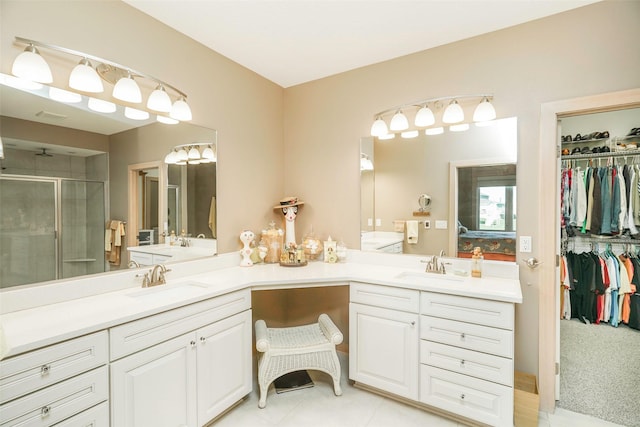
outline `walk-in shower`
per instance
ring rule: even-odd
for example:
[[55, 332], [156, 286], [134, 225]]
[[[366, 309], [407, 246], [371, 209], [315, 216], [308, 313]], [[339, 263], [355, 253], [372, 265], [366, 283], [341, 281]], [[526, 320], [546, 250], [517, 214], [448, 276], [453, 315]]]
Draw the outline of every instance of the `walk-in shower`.
[[0, 289], [9, 287], [102, 272], [107, 268], [105, 260], [106, 182], [107, 159], [105, 154], [86, 157], [69, 156], [57, 154], [51, 155], [44, 150], [36, 155], [31, 151], [9, 149], [2, 163], [3, 170], [0, 174]]

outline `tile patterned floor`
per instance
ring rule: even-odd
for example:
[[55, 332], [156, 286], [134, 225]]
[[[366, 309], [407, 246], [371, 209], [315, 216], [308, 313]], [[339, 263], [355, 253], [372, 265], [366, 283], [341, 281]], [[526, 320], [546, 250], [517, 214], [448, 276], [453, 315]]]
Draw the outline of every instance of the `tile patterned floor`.
[[[235, 408], [214, 423], [214, 427], [352, 427], [458, 427], [463, 425], [456, 422], [354, 387], [348, 383], [347, 355], [340, 354], [343, 374], [342, 381], [343, 395], [339, 397], [334, 396], [332, 384], [328, 375], [312, 371], [308, 371], [315, 383], [314, 387], [280, 394], [276, 394], [272, 386], [269, 391], [266, 408], [258, 409], [258, 388], [256, 383], [253, 393]], [[558, 408], [554, 414], [541, 413], [539, 419], [539, 427], [622, 427], [602, 420]]]

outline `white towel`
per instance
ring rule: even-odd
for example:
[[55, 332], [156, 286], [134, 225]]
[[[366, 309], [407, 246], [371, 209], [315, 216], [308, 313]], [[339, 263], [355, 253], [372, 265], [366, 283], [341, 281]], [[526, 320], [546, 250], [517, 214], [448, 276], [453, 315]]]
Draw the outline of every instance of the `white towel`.
[[418, 242], [418, 221], [414, 220], [410, 220], [405, 222], [406, 226], [406, 235], [407, 243], [410, 244], [417, 244]]

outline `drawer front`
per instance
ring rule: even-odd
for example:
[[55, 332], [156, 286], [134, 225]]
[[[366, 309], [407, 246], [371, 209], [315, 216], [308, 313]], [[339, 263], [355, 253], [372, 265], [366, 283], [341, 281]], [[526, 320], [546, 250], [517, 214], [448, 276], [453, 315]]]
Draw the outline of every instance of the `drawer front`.
[[420, 333], [421, 338], [427, 340], [441, 343], [509, 358], [513, 358], [513, 332], [506, 330], [476, 325], [468, 323], [426, 316], [421, 316]]
[[109, 406], [108, 402], [104, 402], [64, 421], [55, 425], [55, 427], [109, 427], [110, 424], [109, 419]]
[[424, 340], [422, 340], [420, 347], [420, 363], [441, 368], [482, 379], [499, 383], [508, 386], [513, 386], [513, 363], [512, 359], [496, 356], [474, 351]]
[[420, 401], [429, 405], [484, 423], [495, 426], [513, 426], [513, 388], [459, 374], [421, 364], [420, 373]]
[[0, 404], [40, 389], [107, 363], [108, 359], [108, 335], [106, 331], [96, 333], [78, 338], [13, 357], [0, 362]]
[[437, 293], [421, 292], [421, 314], [489, 326], [510, 330], [514, 330], [514, 305], [510, 303]]
[[153, 254], [153, 264], [163, 263], [166, 262], [171, 261], [172, 256], [170, 255]]
[[409, 312], [418, 313], [419, 305], [419, 291], [407, 289], [360, 283], [351, 283], [350, 288], [350, 301], [352, 302]]
[[108, 368], [104, 366], [91, 371], [87, 372], [44, 389], [4, 404], [0, 408], [0, 427], [49, 426], [66, 419], [98, 404], [107, 400], [109, 391], [108, 386]]
[[153, 255], [149, 253], [145, 253], [136, 251], [130, 251], [129, 254], [130, 260], [138, 262], [140, 266], [146, 266], [153, 265]]
[[245, 289], [179, 308], [118, 326], [110, 329], [110, 359], [114, 360], [170, 339], [216, 321], [230, 316], [250, 308], [251, 304], [251, 294], [249, 289]]

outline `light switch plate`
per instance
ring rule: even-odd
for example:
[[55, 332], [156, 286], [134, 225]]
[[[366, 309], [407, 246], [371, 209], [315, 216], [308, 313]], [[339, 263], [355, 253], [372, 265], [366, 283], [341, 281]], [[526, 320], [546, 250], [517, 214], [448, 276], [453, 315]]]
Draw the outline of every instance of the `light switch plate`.
[[532, 237], [530, 236], [520, 236], [519, 247], [520, 252], [523, 253], [530, 253], [532, 250]]
[[430, 229], [431, 223], [430, 225], [430, 220], [424, 220], [424, 228], [426, 229]]
[[447, 229], [448, 226], [447, 221], [448, 220], [436, 220], [435, 227], [437, 229]]
[[381, 226], [381, 220], [382, 219], [378, 218], [376, 220], [376, 226], [379, 227]]
[[373, 226], [373, 220], [372, 218], [368, 218], [367, 220], [367, 224], [369, 227]]

